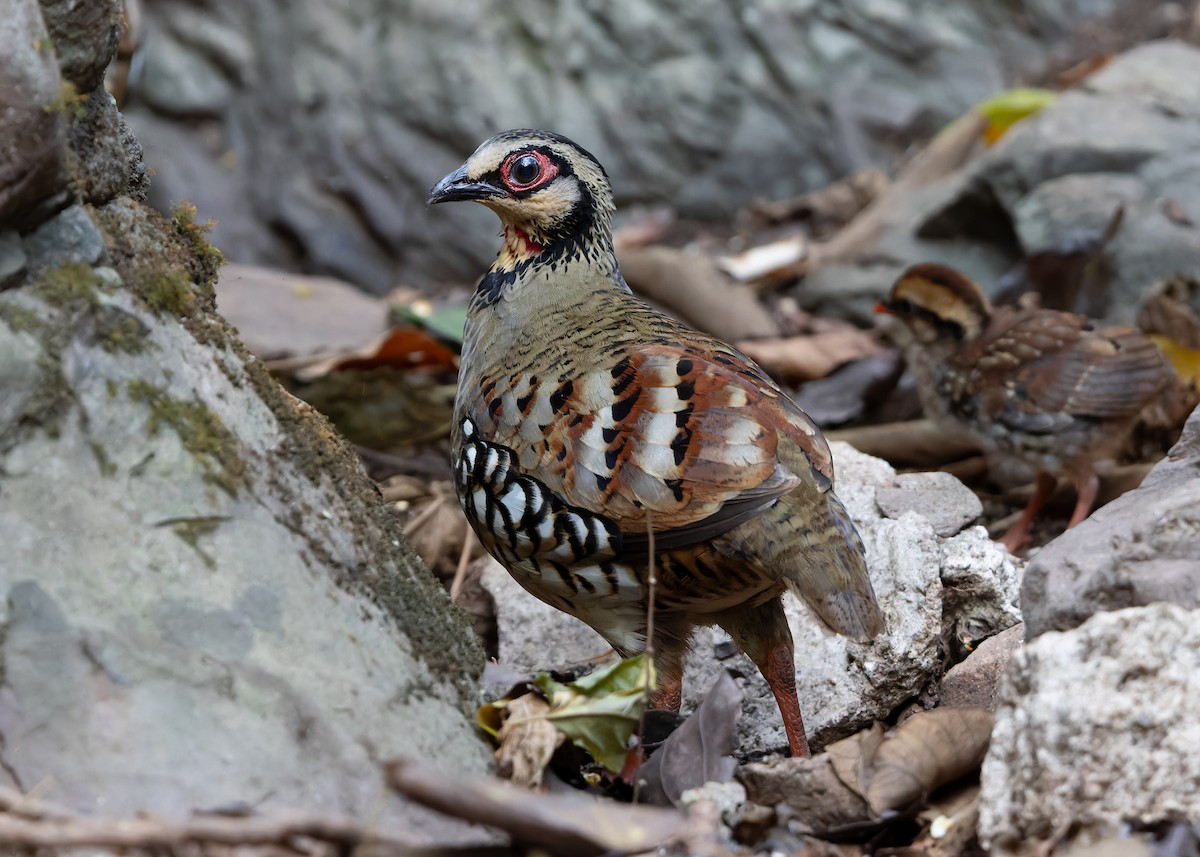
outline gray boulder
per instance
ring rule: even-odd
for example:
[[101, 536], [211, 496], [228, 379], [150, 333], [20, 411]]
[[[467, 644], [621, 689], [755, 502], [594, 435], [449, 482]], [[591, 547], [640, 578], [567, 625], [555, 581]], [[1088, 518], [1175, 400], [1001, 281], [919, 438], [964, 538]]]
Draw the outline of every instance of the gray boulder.
[[1156, 466], [1139, 487], [1098, 510], [1084, 522], [1056, 538], [1030, 560], [1022, 587], [1022, 602], [1029, 640], [1050, 630], [1065, 630], [1076, 626], [1095, 613], [1163, 601], [1175, 603], [1189, 609], [1200, 607], [1200, 480], [1197, 469], [1200, 464], [1200, 409], [1190, 416], [1181, 437], [1165, 459]]
[[489, 214], [461, 206], [426, 214], [423, 199], [430, 185], [494, 132], [515, 126], [551, 127], [591, 148], [612, 174], [620, 204], [669, 204], [690, 215], [723, 219], [757, 196], [785, 198], [869, 165], [884, 166], [1017, 76], [1035, 77], [1065, 55], [1090, 55], [1097, 47], [1073, 43], [1073, 34], [1125, 14], [1124, 39], [1164, 33], [1177, 6], [1132, 0], [1055, 4], [1026, 0], [1011, 3], [860, 0], [835, 4], [656, 0], [584, 5], [557, 0], [414, 3], [402, 0], [280, 5], [260, 0], [222, 4], [189, 0], [145, 5], [146, 24], [132, 121], [159, 176], [157, 199], [192, 198], [221, 222], [214, 239], [237, 261], [289, 267], [298, 261], [382, 294], [400, 269], [410, 282], [475, 278], [495, 253]]
[[[99, 135], [52, 135], [41, 142], [58, 149], [6, 148], [5, 175], [34, 175], [46, 161], [70, 166], [71, 183], [25, 184], [0, 211], [6, 273], [0, 308], [0, 781], [82, 813], [113, 815], [145, 812], [180, 820], [199, 810], [238, 806], [349, 814], [417, 841], [479, 839], [479, 834], [394, 798], [382, 782], [382, 762], [397, 755], [418, 756], [471, 776], [485, 773], [491, 760], [471, 721], [483, 656], [468, 624], [405, 543], [356, 456], [323, 418], [282, 390], [214, 312], [213, 286], [220, 257], [185, 206], [167, 220], [138, 201], [146, 171], [111, 102], [101, 91], [79, 99], [71, 124]], [[110, 15], [59, 20], [54, 47], [73, 80], [90, 80], [110, 30]], [[0, 80], [24, 57], [28, 32], [45, 29], [35, 0], [16, 0], [17, 33], [0, 23]]]
[[1016, 653], [1001, 692], [990, 748], [983, 766], [979, 827], [982, 842], [996, 853], [1010, 853], [1018, 845], [1031, 854], [1039, 842], [1055, 841], [1069, 830], [1086, 836], [1200, 817], [1200, 720], [1200, 686], [1195, 679], [1195, 665], [1200, 657], [1200, 611], [1161, 604], [1096, 615], [1072, 631], [1046, 633]]

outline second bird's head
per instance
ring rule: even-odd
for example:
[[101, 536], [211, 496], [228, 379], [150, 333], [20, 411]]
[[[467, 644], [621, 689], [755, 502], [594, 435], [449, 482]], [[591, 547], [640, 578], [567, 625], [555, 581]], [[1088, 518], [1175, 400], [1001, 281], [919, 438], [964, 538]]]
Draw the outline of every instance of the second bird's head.
[[525, 239], [538, 248], [597, 233], [607, 235], [614, 208], [610, 184], [606, 173], [594, 156], [567, 138], [550, 132], [524, 129], [502, 132], [487, 140], [456, 170], [446, 176], [430, 190], [427, 204], [466, 200], [476, 201], [495, 211], [505, 226], [519, 231]]

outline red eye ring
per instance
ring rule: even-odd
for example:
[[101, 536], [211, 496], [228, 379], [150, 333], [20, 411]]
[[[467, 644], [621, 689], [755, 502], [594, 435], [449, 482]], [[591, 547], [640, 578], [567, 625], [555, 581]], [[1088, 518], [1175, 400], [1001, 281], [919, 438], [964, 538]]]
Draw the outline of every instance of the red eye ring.
[[555, 178], [558, 172], [558, 166], [543, 152], [527, 150], [513, 153], [505, 160], [501, 167], [501, 179], [511, 191], [524, 191], [549, 182]]

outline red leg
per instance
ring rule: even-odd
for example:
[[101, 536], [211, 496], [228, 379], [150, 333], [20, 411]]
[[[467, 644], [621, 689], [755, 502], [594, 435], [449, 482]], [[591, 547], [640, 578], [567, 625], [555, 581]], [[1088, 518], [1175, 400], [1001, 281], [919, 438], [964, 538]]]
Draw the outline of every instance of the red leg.
[[1075, 485], [1077, 492], [1077, 502], [1067, 528], [1073, 528], [1089, 515], [1095, 500], [1099, 485], [1099, 479], [1096, 474], [1092, 473], [1085, 475], [1076, 476]]
[[682, 688], [682, 673], [670, 675], [659, 672], [656, 690], [649, 701], [649, 708], [660, 710], [672, 711], [678, 713], [681, 704]]
[[770, 648], [765, 665], [760, 668], [775, 698], [780, 711], [788, 741], [791, 756], [807, 758], [811, 755], [806, 735], [797, 694], [793, 646], [789, 635], [787, 642], [778, 642]]
[[767, 681], [779, 708], [792, 756], [806, 757], [810, 755], [797, 694], [792, 636], [786, 620], [780, 596], [776, 596], [758, 607], [744, 606], [722, 613], [717, 622], [730, 634], [734, 641], [754, 662]]
[[687, 643], [692, 631], [692, 625], [675, 622], [663, 621], [656, 627], [653, 651], [653, 655], [656, 678], [656, 689], [649, 701], [649, 708], [678, 712], [681, 704], [684, 664], [687, 648]]
[[1006, 547], [1010, 552], [1014, 553], [1026, 544], [1030, 539], [1030, 529], [1033, 522], [1052, 495], [1056, 484], [1056, 478], [1046, 473], [1037, 474], [1035, 493], [1027, 505], [1020, 519], [1010, 527], [998, 541]]

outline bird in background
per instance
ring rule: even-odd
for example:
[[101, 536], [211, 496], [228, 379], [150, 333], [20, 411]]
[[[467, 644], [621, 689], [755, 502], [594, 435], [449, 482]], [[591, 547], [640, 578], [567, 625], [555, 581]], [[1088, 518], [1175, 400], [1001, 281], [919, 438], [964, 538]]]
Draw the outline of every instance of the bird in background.
[[1157, 347], [1143, 333], [1132, 327], [1100, 327], [1083, 316], [1033, 305], [993, 307], [977, 284], [958, 271], [936, 263], [911, 266], [895, 282], [888, 298], [876, 304], [876, 311], [897, 317], [906, 332], [901, 343], [927, 415], [945, 427], [968, 432], [994, 461], [1014, 460], [1036, 472], [1036, 491], [1021, 516], [999, 540], [1012, 552], [1029, 542], [1031, 526], [1061, 478], [1073, 483], [1078, 498], [1067, 528], [1074, 527], [1091, 513], [1098, 487], [1097, 465], [1115, 455], [1125, 442], [1140, 413], [1166, 391], [1175, 375]]
[[488, 207], [501, 218], [503, 243], [496, 259], [471, 296], [465, 329], [451, 446], [456, 490], [468, 520], [484, 546], [530, 594], [590, 625], [625, 658], [647, 648], [651, 530], [654, 554], [653, 645], [658, 682], [651, 706], [679, 710], [685, 652], [694, 627], [718, 624], [757, 665], [779, 704], [791, 754], [804, 757], [809, 751], [797, 695], [793, 645], [780, 596], [790, 588], [831, 630], [864, 640], [880, 633], [885, 624], [868, 575], [861, 539], [834, 490], [834, 463], [822, 433], [758, 366], [730, 346], [668, 317], [632, 295], [619, 270], [610, 234], [614, 203], [608, 175], [592, 155], [561, 135], [516, 129], [495, 135], [429, 192], [429, 204], [470, 200]]

